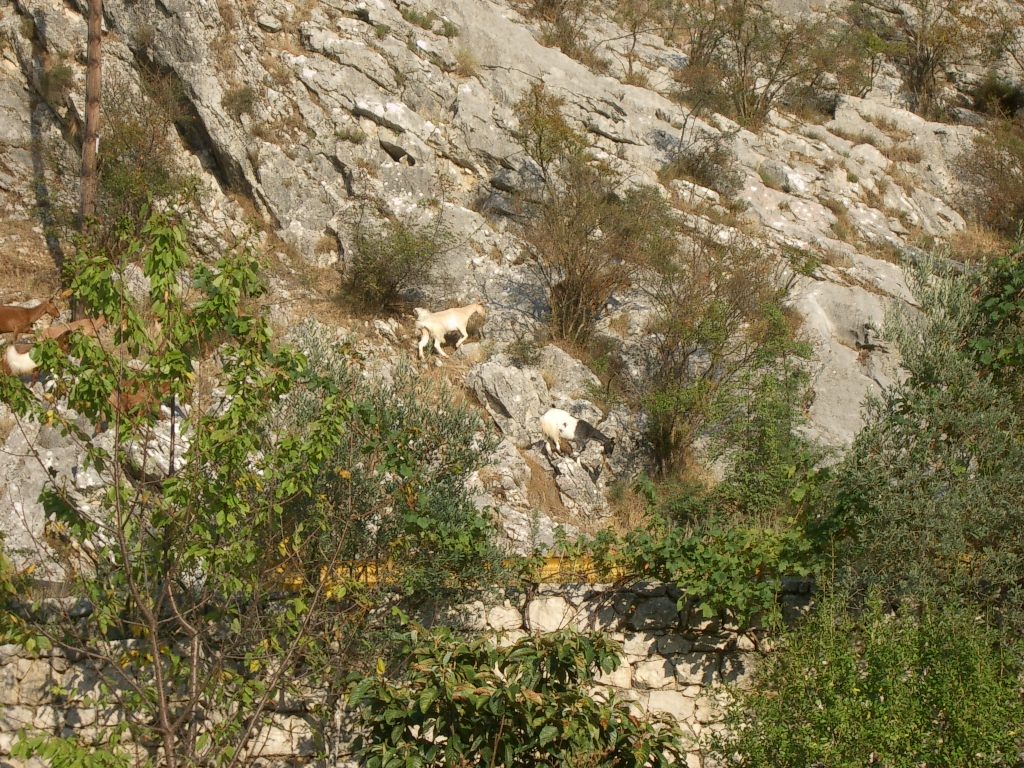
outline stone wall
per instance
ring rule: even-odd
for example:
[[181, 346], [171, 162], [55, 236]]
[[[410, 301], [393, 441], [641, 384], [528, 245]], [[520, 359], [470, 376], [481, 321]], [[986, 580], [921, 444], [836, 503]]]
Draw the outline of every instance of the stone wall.
[[[679, 601], [680, 593], [674, 587], [656, 583], [640, 583], [629, 587], [542, 585], [530, 595], [516, 595], [494, 605], [478, 601], [467, 605], [464, 616], [471, 627], [494, 634], [500, 644], [510, 644], [530, 632], [544, 633], [571, 626], [583, 631], [605, 631], [623, 645], [622, 663], [616, 671], [599, 677], [600, 687], [612, 690], [620, 700], [628, 701], [636, 711], [663, 714], [676, 719], [694, 744], [707, 730], [717, 728], [722, 716], [715, 705], [721, 685], [741, 681], [749, 672], [759, 651], [761, 632], [740, 632], [736, 627], [702, 618], [689, 601]], [[67, 736], [77, 733], [88, 739], [99, 734], [105, 722], [115, 721], [119, 713], [80, 706], [75, 697], [55, 698], [55, 686], [84, 695], [96, 684], [95, 676], [75, 666], [58, 651], [30, 655], [18, 646], [0, 646], [0, 768], [18, 763], [10, 759], [10, 748], [20, 730], [27, 729]], [[299, 703], [293, 710], [276, 711], [271, 725], [255, 735], [250, 752], [273, 764], [304, 764], [312, 758], [316, 739]], [[784, 585], [783, 610], [790, 619], [809, 603], [810, 585], [795, 581]], [[701, 764], [695, 750], [688, 761], [693, 767]]]
[[[723, 715], [715, 705], [722, 685], [739, 682], [749, 673], [759, 652], [763, 631], [744, 632], [717, 619], [705, 619], [690, 601], [680, 601], [681, 594], [674, 586], [645, 582], [626, 587], [541, 585], [534, 594], [488, 607], [479, 602], [468, 607], [472, 626], [497, 635], [500, 644], [510, 644], [530, 632], [549, 632], [571, 626], [583, 631], [606, 631], [623, 647], [620, 668], [597, 679], [603, 688], [611, 689], [620, 700], [628, 701], [639, 714], [647, 712], [666, 715], [678, 721], [684, 733], [695, 743], [707, 729], [717, 728]], [[785, 619], [792, 620], [809, 605], [811, 584], [795, 580], [783, 584], [782, 606]], [[690, 754], [690, 765], [700, 765], [696, 751]]]

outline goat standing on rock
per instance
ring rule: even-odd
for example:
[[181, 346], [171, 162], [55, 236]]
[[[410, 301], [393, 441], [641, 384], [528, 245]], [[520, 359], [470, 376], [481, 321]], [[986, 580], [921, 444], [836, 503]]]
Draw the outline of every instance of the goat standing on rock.
[[541, 430], [544, 436], [544, 448], [549, 457], [551, 456], [551, 446], [556, 452], [561, 453], [559, 440], [564, 439], [574, 442], [578, 449], [582, 450], [588, 440], [593, 439], [602, 443], [604, 455], [611, 455], [614, 449], [614, 438], [609, 437], [585, 420], [576, 418], [564, 410], [552, 408], [540, 417]]
[[422, 308], [417, 308], [413, 310], [416, 316], [415, 326], [420, 332], [420, 338], [418, 346], [419, 359], [423, 359], [423, 352], [428, 343], [432, 340], [435, 348], [440, 356], [449, 357], [443, 350], [443, 346], [447, 333], [458, 331], [461, 335], [454, 345], [457, 350], [462, 344], [468, 337], [468, 325], [471, 318], [475, 313], [479, 313], [486, 319], [486, 312], [483, 306], [477, 302], [464, 307], [458, 307], [436, 312], [431, 312]]

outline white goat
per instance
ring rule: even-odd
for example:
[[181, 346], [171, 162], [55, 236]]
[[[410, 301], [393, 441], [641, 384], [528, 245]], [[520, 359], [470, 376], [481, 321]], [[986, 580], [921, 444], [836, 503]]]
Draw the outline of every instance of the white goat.
[[475, 313], [479, 313], [486, 319], [486, 312], [483, 306], [477, 302], [468, 306], [453, 308], [436, 312], [431, 312], [422, 308], [417, 308], [413, 310], [416, 316], [415, 326], [420, 332], [420, 338], [418, 346], [419, 359], [423, 359], [425, 348], [432, 339], [434, 347], [442, 357], [447, 357], [443, 350], [446, 333], [457, 331], [461, 334], [454, 346], [457, 350], [468, 337], [467, 327], [471, 318]]
[[550, 457], [552, 446], [556, 452], [561, 453], [559, 440], [564, 439], [574, 442], [578, 449], [582, 450], [588, 440], [593, 439], [602, 443], [604, 455], [611, 455], [614, 449], [614, 438], [609, 437], [585, 420], [576, 418], [564, 410], [552, 408], [540, 417], [541, 430], [544, 436], [544, 447], [546, 452]]
[[38, 376], [38, 365], [30, 356], [31, 345], [24, 345], [12, 343], [6, 347], [2, 363], [3, 372], [19, 378], [31, 377], [34, 382]]

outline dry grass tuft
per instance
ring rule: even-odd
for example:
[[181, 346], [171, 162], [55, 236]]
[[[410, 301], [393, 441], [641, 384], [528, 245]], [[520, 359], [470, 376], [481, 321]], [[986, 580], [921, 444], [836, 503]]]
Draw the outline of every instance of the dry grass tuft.
[[610, 497], [612, 513], [604, 522], [603, 527], [618, 535], [624, 535], [632, 531], [644, 528], [651, 522], [651, 513], [646, 499], [628, 484], [623, 481], [613, 489]]
[[17, 424], [17, 420], [15, 416], [5, 409], [0, 415], [0, 445], [4, 444], [15, 428]]
[[972, 223], [964, 230], [956, 233], [947, 238], [946, 242], [954, 259], [973, 264], [985, 263], [993, 258], [1004, 256], [1012, 250], [1013, 242], [998, 232], [978, 224]]

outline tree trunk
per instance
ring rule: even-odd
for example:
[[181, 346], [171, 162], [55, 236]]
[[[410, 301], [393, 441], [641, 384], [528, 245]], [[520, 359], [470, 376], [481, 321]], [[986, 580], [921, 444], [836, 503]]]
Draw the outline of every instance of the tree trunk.
[[[87, 232], [91, 220], [95, 215], [98, 182], [97, 175], [97, 160], [101, 98], [101, 46], [102, 24], [102, 0], [88, 0], [86, 94], [84, 135], [82, 145], [82, 162], [81, 167], [79, 228], [82, 233]], [[84, 315], [77, 300], [72, 298], [72, 312], [74, 319], [79, 319]]]
[[97, 156], [100, 113], [101, 83], [101, 48], [102, 0], [88, 0], [88, 26], [85, 125], [82, 149], [80, 214], [80, 227], [84, 230], [88, 225], [88, 219], [95, 215], [97, 188]]

